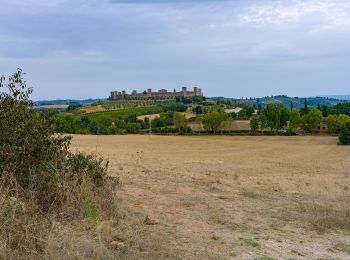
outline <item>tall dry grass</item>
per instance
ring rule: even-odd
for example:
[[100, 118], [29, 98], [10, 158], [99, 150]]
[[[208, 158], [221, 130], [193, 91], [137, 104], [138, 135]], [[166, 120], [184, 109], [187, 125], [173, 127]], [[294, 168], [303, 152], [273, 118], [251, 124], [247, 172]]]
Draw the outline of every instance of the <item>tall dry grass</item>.
[[0, 77], [0, 242], [0, 259], [113, 259], [168, 258], [171, 251], [161, 235], [150, 233], [145, 222], [145, 216], [133, 213], [117, 195], [119, 180], [108, 171], [108, 162], [94, 156], [81, 153], [73, 153], [70, 149], [70, 137], [60, 135], [54, 132], [53, 123], [48, 115], [36, 113], [29, 98], [32, 91], [25, 83], [20, 69], [8, 78]]

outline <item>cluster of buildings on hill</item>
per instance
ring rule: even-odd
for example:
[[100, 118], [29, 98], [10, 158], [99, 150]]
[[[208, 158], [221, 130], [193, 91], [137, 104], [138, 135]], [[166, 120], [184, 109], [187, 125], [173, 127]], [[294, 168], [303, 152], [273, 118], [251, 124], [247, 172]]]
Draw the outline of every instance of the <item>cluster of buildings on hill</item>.
[[146, 89], [148, 90], [141, 93], [137, 93], [136, 89], [132, 91], [131, 94], [127, 94], [125, 90], [120, 92], [121, 91], [112, 91], [110, 96], [109, 99], [112, 100], [174, 100], [178, 97], [202, 97], [203, 95], [201, 88], [197, 87], [194, 87], [192, 91], [187, 90], [187, 87], [183, 86], [181, 90], [182, 91], [178, 91], [177, 92], [175, 88], [173, 92], [171, 92], [165, 89], [161, 89], [156, 92], [152, 92], [152, 89]]

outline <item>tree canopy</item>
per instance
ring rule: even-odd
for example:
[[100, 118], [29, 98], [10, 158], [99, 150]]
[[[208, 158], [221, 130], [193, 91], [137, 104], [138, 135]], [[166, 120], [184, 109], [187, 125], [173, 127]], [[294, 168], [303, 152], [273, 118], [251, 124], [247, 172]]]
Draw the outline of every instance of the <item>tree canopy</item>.
[[211, 131], [215, 133], [219, 130], [222, 124], [226, 119], [227, 118], [227, 114], [224, 111], [212, 110], [204, 115], [204, 126], [206, 130]]
[[307, 114], [303, 116], [302, 121], [302, 127], [304, 131], [312, 133], [316, 132], [318, 130], [318, 126], [319, 126], [323, 119], [323, 117], [322, 113], [319, 109], [315, 108], [312, 108]]

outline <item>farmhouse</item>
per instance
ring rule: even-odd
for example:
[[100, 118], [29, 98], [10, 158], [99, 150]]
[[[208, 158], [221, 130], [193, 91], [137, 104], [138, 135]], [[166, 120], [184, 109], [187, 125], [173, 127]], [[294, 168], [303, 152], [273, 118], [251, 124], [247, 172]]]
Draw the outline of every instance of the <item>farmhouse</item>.
[[171, 92], [165, 89], [161, 89], [156, 92], [152, 92], [152, 89], [148, 89], [148, 90], [141, 93], [137, 93], [136, 89], [132, 91], [131, 94], [127, 94], [125, 90], [120, 92], [118, 91], [112, 91], [110, 96], [109, 99], [112, 100], [175, 100], [177, 96], [178, 97], [202, 97], [203, 95], [201, 88], [197, 87], [194, 87], [192, 91], [187, 90], [187, 87], [183, 86], [181, 90], [177, 92], [175, 89]]

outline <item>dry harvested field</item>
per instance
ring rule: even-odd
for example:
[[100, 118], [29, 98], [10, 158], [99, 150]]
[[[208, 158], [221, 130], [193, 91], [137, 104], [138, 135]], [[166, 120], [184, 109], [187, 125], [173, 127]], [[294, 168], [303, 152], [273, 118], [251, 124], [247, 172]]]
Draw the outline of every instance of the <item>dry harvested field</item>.
[[52, 109], [64, 109], [68, 108], [69, 105], [67, 104], [55, 104], [53, 105], [45, 105], [37, 106], [36, 108]]
[[[350, 259], [350, 147], [337, 146], [335, 137], [241, 137], [209, 136], [197, 137], [127, 135], [129, 136], [73, 136], [73, 148], [81, 151], [98, 154], [110, 160], [112, 173], [119, 175], [122, 183], [118, 192], [126, 205], [130, 208], [129, 218], [131, 223], [125, 231], [133, 234], [120, 233], [127, 245], [131, 247], [139, 244], [140, 256], [147, 258], [228, 259]], [[150, 216], [160, 223], [156, 225], [132, 225], [132, 218], [140, 218]], [[126, 249], [125, 258], [132, 258], [133, 254], [129, 256]]]

